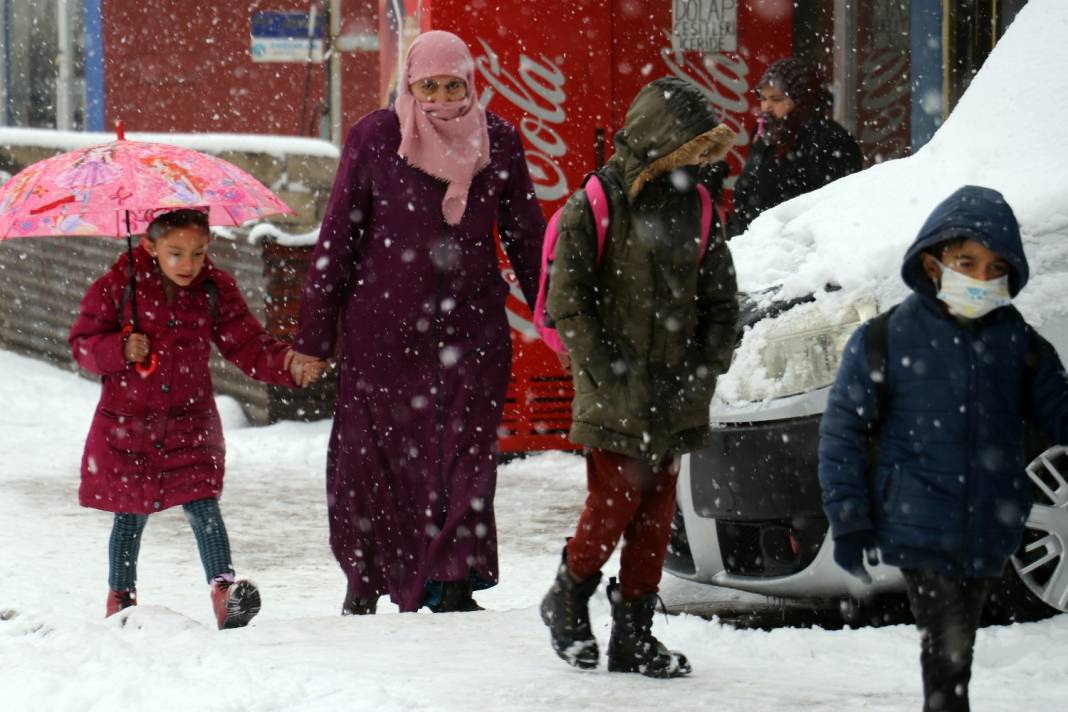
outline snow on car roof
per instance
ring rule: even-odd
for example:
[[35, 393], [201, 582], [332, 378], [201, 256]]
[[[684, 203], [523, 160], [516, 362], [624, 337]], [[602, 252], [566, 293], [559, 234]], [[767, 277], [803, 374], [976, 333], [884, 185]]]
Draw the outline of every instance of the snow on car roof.
[[933, 207], [961, 185], [974, 184], [999, 189], [1013, 208], [1020, 223], [1033, 278], [1015, 302], [1028, 319], [1039, 326], [1046, 316], [1068, 313], [1063, 290], [1068, 281], [1068, 132], [1065, 121], [1068, 107], [1068, 4], [1055, 0], [1032, 0], [1017, 16], [943, 126], [916, 155], [879, 164], [762, 213], [747, 233], [730, 241], [741, 290], [753, 292], [775, 285], [783, 286], [774, 298], [789, 298], [821, 291], [828, 282], [842, 286], [844, 293], [872, 292], [883, 309], [908, 294], [899, 274], [902, 257]]

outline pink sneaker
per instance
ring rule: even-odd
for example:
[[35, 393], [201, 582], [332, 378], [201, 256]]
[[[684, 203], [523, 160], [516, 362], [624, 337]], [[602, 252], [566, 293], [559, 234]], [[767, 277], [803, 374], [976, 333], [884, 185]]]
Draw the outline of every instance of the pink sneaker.
[[219, 630], [246, 626], [260, 611], [261, 599], [258, 589], [255, 584], [247, 580], [234, 580], [232, 573], [214, 578], [211, 585], [211, 599]]
[[133, 588], [118, 591], [109, 589], [106, 604], [106, 617], [110, 617], [122, 610], [136, 605], [136, 590]]

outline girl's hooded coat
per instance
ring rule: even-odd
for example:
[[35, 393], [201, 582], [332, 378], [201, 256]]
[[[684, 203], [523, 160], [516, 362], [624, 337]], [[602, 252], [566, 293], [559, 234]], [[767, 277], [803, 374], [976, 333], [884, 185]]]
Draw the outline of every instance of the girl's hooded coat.
[[[946, 312], [920, 262], [923, 251], [951, 238], [964, 237], [980, 242], [1010, 263], [1009, 288], [1014, 297], [1028, 281], [1028, 267], [1013, 211], [995, 190], [967, 185], [942, 202], [931, 214], [904, 259], [901, 275], [914, 292], [891, 314], [887, 326], [886, 402], [878, 403], [865, 349], [866, 324], [850, 337], [820, 425], [819, 472], [824, 507], [835, 538], [857, 531], [873, 530], [884, 562], [900, 567], [934, 569], [945, 575], [969, 577], [996, 576], [1019, 545], [1032, 503], [1032, 486], [1025, 471], [1024, 424], [1025, 417], [1060, 444], [1068, 441], [1068, 380], [1054, 348], [1038, 335], [1038, 358], [1031, 374], [1026, 363], [1031, 335], [1020, 313], [1012, 306], [999, 308], [976, 320], [958, 320]], [[874, 433], [876, 460], [869, 478], [869, 433]]]
[[125, 359], [122, 329], [130, 320], [129, 260], [124, 254], [88, 289], [68, 338], [74, 358], [83, 369], [102, 376], [102, 392], [86, 441], [81, 470], [80, 502], [83, 506], [124, 513], [147, 514], [204, 498], [219, 498], [223, 484], [225, 447], [208, 365], [213, 341], [224, 356], [252, 378], [277, 385], [295, 386], [284, 365], [288, 345], [270, 336], [250, 312], [232, 277], [208, 262], [190, 286], [178, 289], [173, 303], [168, 305], [156, 261], [140, 246], [134, 250], [137, 292], [138, 330], [148, 336], [152, 352], [159, 356], [157, 371], [143, 378]]

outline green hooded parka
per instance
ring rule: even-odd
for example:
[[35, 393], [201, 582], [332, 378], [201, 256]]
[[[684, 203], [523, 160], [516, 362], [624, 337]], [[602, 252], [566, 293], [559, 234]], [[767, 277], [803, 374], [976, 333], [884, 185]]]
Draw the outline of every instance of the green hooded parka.
[[727, 244], [712, 240], [699, 261], [701, 209], [694, 164], [722, 159], [734, 142], [735, 133], [720, 124], [700, 89], [676, 78], [661, 78], [645, 86], [637, 95], [615, 140], [615, 155], [598, 173], [608, 195], [610, 223], [601, 263], [596, 265], [597, 237], [585, 191], [574, 192], [562, 213], [546, 308], [571, 356], [575, 391], [571, 440], [583, 445], [656, 461], [668, 454], [687, 452], [706, 446], [709, 440], [709, 404], [718, 376], [728, 368], [735, 343], [737, 310], [735, 274]]

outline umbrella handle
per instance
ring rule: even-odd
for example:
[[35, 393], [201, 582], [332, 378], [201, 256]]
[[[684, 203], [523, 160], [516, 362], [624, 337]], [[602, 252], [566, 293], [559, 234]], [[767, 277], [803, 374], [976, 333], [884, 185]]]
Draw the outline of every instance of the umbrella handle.
[[[134, 367], [136, 371], [142, 378], [146, 378], [152, 374], [157, 370], [159, 362], [158, 354], [154, 352], [150, 352], [146, 358], [147, 363], [143, 362], [135, 363]], [[123, 327], [122, 331], [123, 335], [127, 335], [133, 332], [133, 324], [128, 324]]]
[[146, 378], [155, 372], [158, 367], [158, 354], [154, 352], [148, 354], [147, 359], [147, 365], [143, 362], [134, 364], [136, 372], [143, 377], [141, 378]]

